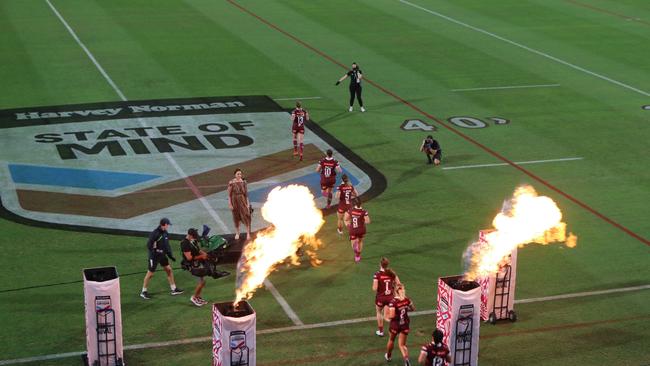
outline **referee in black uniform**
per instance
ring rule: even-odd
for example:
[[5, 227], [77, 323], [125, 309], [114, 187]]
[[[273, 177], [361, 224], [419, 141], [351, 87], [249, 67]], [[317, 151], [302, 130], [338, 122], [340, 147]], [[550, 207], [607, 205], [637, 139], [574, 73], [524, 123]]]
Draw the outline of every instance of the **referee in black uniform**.
[[366, 112], [365, 108], [363, 106], [362, 95], [362, 87], [361, 83], [363, 76], [362, 72], [359, 68], [356, 62], [352, 62], [352, 68], [335, 83], [338, 85], [344, 80], [350, 76], [350, 81], [349, 90], [350, 94], [349, 111], [352, 113], [355, 95], [359, 103], [361, 112]]
[[168, 258], [175, 262], [169, 243], [168, 227], [172, 224], [168, 218], [162, 218], [159, 223], [159, 226], [150, 234], [147, 246], [149, 252], [148, 261], [148, 270], [144, 278], [142, 290], [140, 296], [147, 301], [152, 297], [148, 292], [147, 286], [154, 274], [159, 263], [166, 272], [168, 281], [170, 286], [170, 295], [178, 295], [183, 293], [182, 289], [176, 287], [173, 274]]

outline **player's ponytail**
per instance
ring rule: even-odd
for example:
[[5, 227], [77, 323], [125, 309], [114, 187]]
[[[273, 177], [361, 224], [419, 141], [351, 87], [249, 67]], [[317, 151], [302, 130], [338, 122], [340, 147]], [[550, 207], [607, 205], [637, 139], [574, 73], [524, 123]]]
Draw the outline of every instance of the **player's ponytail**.
[[393, 280], [395, 280], [396, 276], [396, 273], [391, 269], [386, 269], [385, 267], [384, 272]]
[[380, 261], [380, 264], [381, 268], [386, 269], [388, 269], [389, 264], [389, 260], [387, 258], [383, 257], [382, 257]]
[[444, 334], [443, 333], [440, 329], [435, 329], [432, 334], [433, 340], [437, 347], [440, 347], [442, 344]]
[[343, 174], [342, 176], [342, 180], [346, 185], [349, 181], [349, 177], [345, 174]]
[[296, 108], [301, 108], [301, 102], [300, 101], [296, 101]]

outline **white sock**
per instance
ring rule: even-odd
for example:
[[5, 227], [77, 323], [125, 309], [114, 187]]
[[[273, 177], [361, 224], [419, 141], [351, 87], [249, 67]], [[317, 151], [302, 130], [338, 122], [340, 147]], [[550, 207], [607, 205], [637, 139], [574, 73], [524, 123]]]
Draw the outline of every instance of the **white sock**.
[[142, 292], [147, 292], [147, 288], [143, 287], [142, 290]]
[[171, 290], [174, 291], [176, 289], [176, 285], [174, 284], [172, 285], [170, 285]]

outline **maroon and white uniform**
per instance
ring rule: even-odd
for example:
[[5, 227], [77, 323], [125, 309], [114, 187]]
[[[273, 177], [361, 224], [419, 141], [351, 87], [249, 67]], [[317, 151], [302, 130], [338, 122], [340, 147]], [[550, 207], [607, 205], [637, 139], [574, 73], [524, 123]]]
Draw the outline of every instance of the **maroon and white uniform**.
[[340, 165], [336, 159], [332, 158], [325, 157], [319, 161], [321, 180], [320, 178], [320, 183], [323, 191], [329, 188], [333, 188], [336, 183], [336, 168]]
[[348, 212], [350, 219], [350, 223], [349, 230], [350, 240], [361, 239], [366, 235], [365, 219], [368, 215], [367, 211], [361, 208], [352, 207]]
[[378, 284], [376, 293], [375, 304], [380, 307], [387, 306], [393, 298], [393, 293], [394, 289], [395, 281], [394, 277], [389, 276], [384, 270], [380, 270], [375, 273], [372, 280], [377, 280]]
[[348, 211], [351, 207], [351, 201], [353, 197], [354, 191], [354, 187], [350, 185], [342, 184], [337, 188], [340, 193], [337, 212], [342, 214]]
[[409, 327], [410, 321], [408, 314], [409, 309], [412, 303], [410, 299], [407, 297], [401, 300], [395, 298], [389, 302], [388, 306], [395, 309], [395, 317], [391, 319], [390, 326], [390, 332], [394, 334], [401, 333], [408, 334], [410, 329]]
[[300, 133], [304, 134], [305, 126], [304, 128], [305, 122], [309, 119], [308, 112], [304, 109], [300, 108], [296, 108], [291, 112], [292, 127], [292, 131], [295, 135], [295, 133]]
[[436, 344], [433, 342], [425, 345], [421, 348], [421, 351], [426, 353], [426, 359], [425, 366], [442, 366], [446, 364], [446, 358], [450, 351], [448, 347], [443, 343]]

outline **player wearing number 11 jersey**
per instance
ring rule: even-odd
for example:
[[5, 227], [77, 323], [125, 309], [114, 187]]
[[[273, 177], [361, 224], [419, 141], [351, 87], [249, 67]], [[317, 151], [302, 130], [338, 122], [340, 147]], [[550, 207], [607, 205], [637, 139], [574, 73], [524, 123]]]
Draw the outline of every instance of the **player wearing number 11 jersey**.
[[337, 160], [333, 158], [333, 153], [331, 149], [328, 149], [326, 152], [327, 156], [321, 159], [318, 164], [316, 170], [321, 176], [320, 180], [322, 195], [327, 198], [327, 204], [326, 208], [330, 208], [331, 203], [333, 194], [332, 192], [333, 188], [336, 183], [336, 174], [342, 172], [342, 169], [339, 164]]
[[376, 315], [378, 330], [374, 333], [380, 337], [384, 336], [384, 329], [383, 325], [384, 319], [384, 307], [388, 305], [393, 298], [396, 283], [399, 283], [399, 279], [396, 275], [395, 272], [388, 268], [389, 264], [389, 260], [382, 256], [380, 263], [380, 270], [374, 273], [372, 288], [376, 293], [375, 298]]

